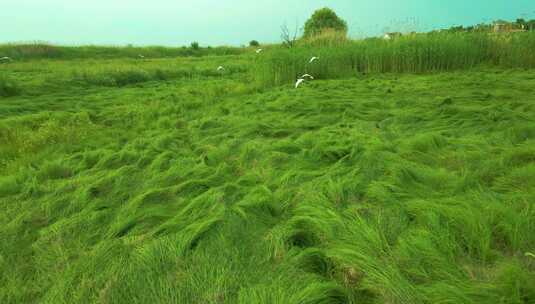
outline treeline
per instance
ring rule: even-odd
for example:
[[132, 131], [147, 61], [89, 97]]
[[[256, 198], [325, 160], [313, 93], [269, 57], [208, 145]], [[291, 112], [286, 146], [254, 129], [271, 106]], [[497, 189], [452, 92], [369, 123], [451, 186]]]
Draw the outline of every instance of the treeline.
[[84, 59], [93, 58], [104, 59], [127, 58], [149, 59], [151, 58], [207, 56], [230, 55], [237, 55], [246, 51], [242, 48], [221, 46], [222, 47], [201, 47], [197, 44], [193, 42], [191, 47], [171, 47], [155, 46], [145, 47], [127, 46], [123, 47], [115, 46], [58, 46], [40, 42], [35, 43], [19, 44], [0, 44], [0, 57], [6, 56], [15, 60], [32, 59]]

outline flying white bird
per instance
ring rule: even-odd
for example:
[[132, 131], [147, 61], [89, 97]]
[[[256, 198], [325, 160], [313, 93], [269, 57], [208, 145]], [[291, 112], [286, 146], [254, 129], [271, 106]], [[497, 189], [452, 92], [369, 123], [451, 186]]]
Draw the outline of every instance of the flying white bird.
[[262, 52], [264, 50], [262, 49], [257, 49], [256, 52], [258, 54]]
[[143, 59], [144, 58], [146, 57], [142, 55], [140, 54], [139, 53], [138, 57]]
[[2, 57], [1, 59], [0, 57], [0, 61], [11, 61], [13, 60], [9, 57]]
[[223, 71], [224, 69], [224, 67], [222, 66], [220, 66], [216, 69], [219, 71]]
[[313, 79], [315, 78], [309, 74], [305, 74], [300, 77], [304, 79], [306, 78]]
[[315, 57], [315, 56], [311, 58], [309, 62], [310, 63], [315, 62], [313, 61], [319, 60], [319, 57]]
[[302, 78], [301, 78], [297, 80], [295, 84], [295, 88], [298, 88], [300, 84], [304, 82], [306, 80]]

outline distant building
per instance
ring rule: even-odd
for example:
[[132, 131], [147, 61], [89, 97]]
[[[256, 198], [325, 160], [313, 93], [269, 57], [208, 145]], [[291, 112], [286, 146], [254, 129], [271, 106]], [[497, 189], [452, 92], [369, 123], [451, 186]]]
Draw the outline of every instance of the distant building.
[[497, 33], [504, 33], [517, 32], [521, 32], [525, 31], [525, 29], [524, 25], [516, 26], [516, 24], [499, 20], [501, 21], [498, 21], [494, 22], [493, 31]]
[[512, 30], [512, 26], [510, 23], [502, 22], [495, 22], [494, 24], [493, 31], [496, 32], [507, 32], [511, 30]]
[[394, 39], [402, 36], [402, 33], [398, 32], [393, 32], [389, 33], [385, 33], [385, 36], [384, 34], [383, 39], [388, 40]]

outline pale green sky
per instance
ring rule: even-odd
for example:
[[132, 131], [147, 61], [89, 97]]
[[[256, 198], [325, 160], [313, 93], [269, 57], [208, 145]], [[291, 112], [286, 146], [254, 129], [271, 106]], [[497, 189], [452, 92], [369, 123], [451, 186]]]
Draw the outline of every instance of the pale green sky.
[[253, 38], [262, 42], [276, 42], [280, 40], [280, 26], [286, 22], [292, 28], [297, 21], [301, 26], [314, 10], [326, 6], [333, 8], [348, 23], [351, 36], [376, 35], [387, 29], [393, 31], [401, 29], [420, 31], [463, 24], [468, 25], [498, 19], [515, 19], [519, 17], [535, 19], [535, 0], [329, 0], [179, 0], [3, 0], [0, 6], [0, 42], [45, 41], [60, 44], [103, 44], [124, 45], [130, 43], [136, 45], [184, 45], [197, 40], [202, 45], [236, 45], [245, 44]]

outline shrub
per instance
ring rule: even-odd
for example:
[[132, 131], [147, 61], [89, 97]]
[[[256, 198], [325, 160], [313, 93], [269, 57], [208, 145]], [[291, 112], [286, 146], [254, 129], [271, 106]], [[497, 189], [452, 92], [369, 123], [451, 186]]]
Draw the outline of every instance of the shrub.
[[191, 48], [194, 50], [199, 50], [200, 47], [198, 42], [192, 42], [191, 44]]
[[338, 17], [336, 13], [332, 10], [328, 8], [323, 8], [314, 12], [310, 19], [305, 23], [304, 32], [304, 36], [307, 37], [315, 36], [316, 35], [327, 29], [332, 29], [339, 32], [347, 33], [347, 24], [345, 21]]
[[253, 47], [257, 47], [261, 45], [260, 44], [257, 40], [252, 40], [249, 42], [249, 46]]

